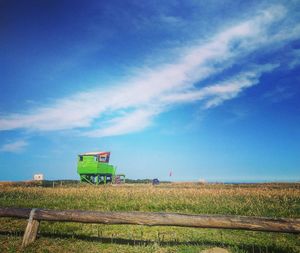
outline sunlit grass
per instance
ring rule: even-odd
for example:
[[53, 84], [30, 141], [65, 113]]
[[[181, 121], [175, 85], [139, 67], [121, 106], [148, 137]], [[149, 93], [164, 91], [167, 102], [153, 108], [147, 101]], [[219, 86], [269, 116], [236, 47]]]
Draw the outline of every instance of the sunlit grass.
[[[223, 214], [257, 216], [300, 218], [300, 184], [272, 184], [250, 185], [195, 184], [187, 183], [185, 184], [162, 184], [158, 186], [144, 185], [91, 186], [87, 185], [50, 187], [44, 187], [0, 186], [0, 206], [43, 208], [52, 209], [69, 209], [111, 211], [135, 211], [170, 212], [200, 214]], [[216, 245], [227, 247], [236, 252], [240, 252], [258, 249], [262, 250], [266, 249], [270, 252], [299, 252], [298, 236], [274, 233], [209, 229], [201, 229], [170, 227], [155, 227], [120, 225], [110, 225], [46, 222], [42, 222], [40, 228], [41, 237], [31, 248], [36, 251], [40, 244], [46, 244], [50, 252], [60, 251], [54, 248], [59, 246], [50, 246], [52, 241], [59, 240], [60, 250], [71, 248], [70, 241], [79, 246], [73, 252], [86, 251], [79, 245], [90, 245], [90, 252], [96, 251], [100, 249], [109, 252], [112, 248], [121, 252], [176, 252], [196, 252], [201, 248]], [[0, 236], [0, 240], [7, 249], [20, 239], [16, 231], [23, 231], [26, 224], [25, 220], [5, 219], [1, 218], [1, 231], [12, 233], [11, 243], [7, 242], [7, 235]], [[82, 244], [77, 242], [82, 240]]]

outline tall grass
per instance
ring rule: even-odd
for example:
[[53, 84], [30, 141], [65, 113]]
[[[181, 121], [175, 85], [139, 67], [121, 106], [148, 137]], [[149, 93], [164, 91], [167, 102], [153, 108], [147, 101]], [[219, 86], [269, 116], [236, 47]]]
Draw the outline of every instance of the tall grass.
[[[256, 184], [239, 185], [175, 183], [153, 186], [149, 184], [135, 185], [118, 185], [94, 186], [86, 185], [50, 187], [31, 187], [2, 185], [0, 193], [0, 206], [58, 209], [70, 209], [112, 211], [134, 211], [171, 212], [201, 214], [223, 214], [257, 216], [300, 218], [300, 184]], [[79, 250], [83, 244], [89, 245], [90, 249], [107, 251], [118, 248], [119, 252], [135, 251], [154, 252], [150, 250], [161, 252], [196, 252], [202, 247], [217, 245], [228, 247], [237, 252], [247, 251], [252, 252], [256, 250], [272, 252], [300, 252], [297, 235], [291, 235], [245, 231], [240, 231], [163, 227], [128, 226], [116, 225], [92, 225], [69, 223], [42, 222], [40, 230], [41, 238], [32, 246], [32, 250], [36, 250], [42, 245], [47, 244], [46, 249], [52, 250], [58, 245], [52, 241], [60, 240], [59, 250], [66, 250], [70, 248], [71, 241], [79, 246], [73, 250]], [[0, 240], [6, 248], [12, 247], [7, 238], [7, 234], [13, 234], [24, 229], [27, 221], [8, 219], [1, 219], [1, 229], [4, 235], [0, 236]], [[20, 236], [14, 236], [13, 242], [20, 240]]]

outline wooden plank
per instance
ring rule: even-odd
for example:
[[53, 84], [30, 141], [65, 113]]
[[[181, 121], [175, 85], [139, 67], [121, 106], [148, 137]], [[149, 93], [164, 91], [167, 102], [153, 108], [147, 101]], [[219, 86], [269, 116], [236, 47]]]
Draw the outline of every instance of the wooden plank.
[[[176, 226], [185, 227], [208, 228], [233, 229], [260, 231], [295, 233], [300, 233], [300, 219], [282, 218], [251, 217], [247, 216], [212, 215], [192, 215], [188, 214], [166, 213], [129, 212], [107, 212], [87, 211], [69, 210], [61, 211], [55, 210], [37, 209], [33, 217], [38, 220], [69, 222], [94, 223], [107, 224], [130, 224], [154, 226]], [[11, 210], [11, 208], [0, 208], [0, 217], [8, 217], [25, 218], [23, 217], [29, 214], [27, 209]]]
[[18, 208], [4, 207], [0, 207], [0, 217], [6, 217], [23, 218], [29, 218], [30, 213], [32, 209], [33, 208]]
[[23, 237], [22, 248], [24, 248], [28, 246], [29, 244], [33, 243], [36, 239], [37, 234], [39, 226], [39, 221], [34, 219], [34, 216], [37, 209], [32, 209], [30, 213], [30, 214], [27, 226]]

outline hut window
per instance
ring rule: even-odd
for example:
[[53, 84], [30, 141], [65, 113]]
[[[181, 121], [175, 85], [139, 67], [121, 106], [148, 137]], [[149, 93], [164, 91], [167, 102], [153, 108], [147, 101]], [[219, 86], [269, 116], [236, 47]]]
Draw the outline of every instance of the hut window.
[[79, 161], [83, 161], [83, 156], [79, 156]]
[[105, 162], [106, 160], [106, 156], [100, 156], [100, 160], [101, 162]]

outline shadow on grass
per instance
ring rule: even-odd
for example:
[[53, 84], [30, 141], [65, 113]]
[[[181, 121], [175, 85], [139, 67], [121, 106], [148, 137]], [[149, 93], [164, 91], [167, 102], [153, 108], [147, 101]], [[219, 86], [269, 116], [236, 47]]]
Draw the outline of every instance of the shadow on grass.
[[[114, 237], [101, 237], [84, 235], [72, 234], [56, 233], [42, 232], [38, 234], [38, 238], [42, 238], [44, 237], [56, 239], [75, 239], [90, 242], [97, 242], [107, 244], [132, 245], [130, 246], [147, 246], [151, 245], [156, 244], [163, 247], [170, 246], [193, 246], [216, 247], [233, 248], [241, 250], [245, 252], [254, 253], [289, 253], [294, 252], [289, 248], [279, 247], [275, 245], [269, 246], [264, 246], [252, 244], [245, 244], [243, 243], [235, 244], [218, 242], [210, 240], [197, 240], [185, 242], [173, 241], [162, 241], [158, 239], [154, 241], [150, 240], [130, 239]], [[22, 231], [0, 231], [0, 235], [13, 236], [17, 236], [21, 237], [25, 233]]]

